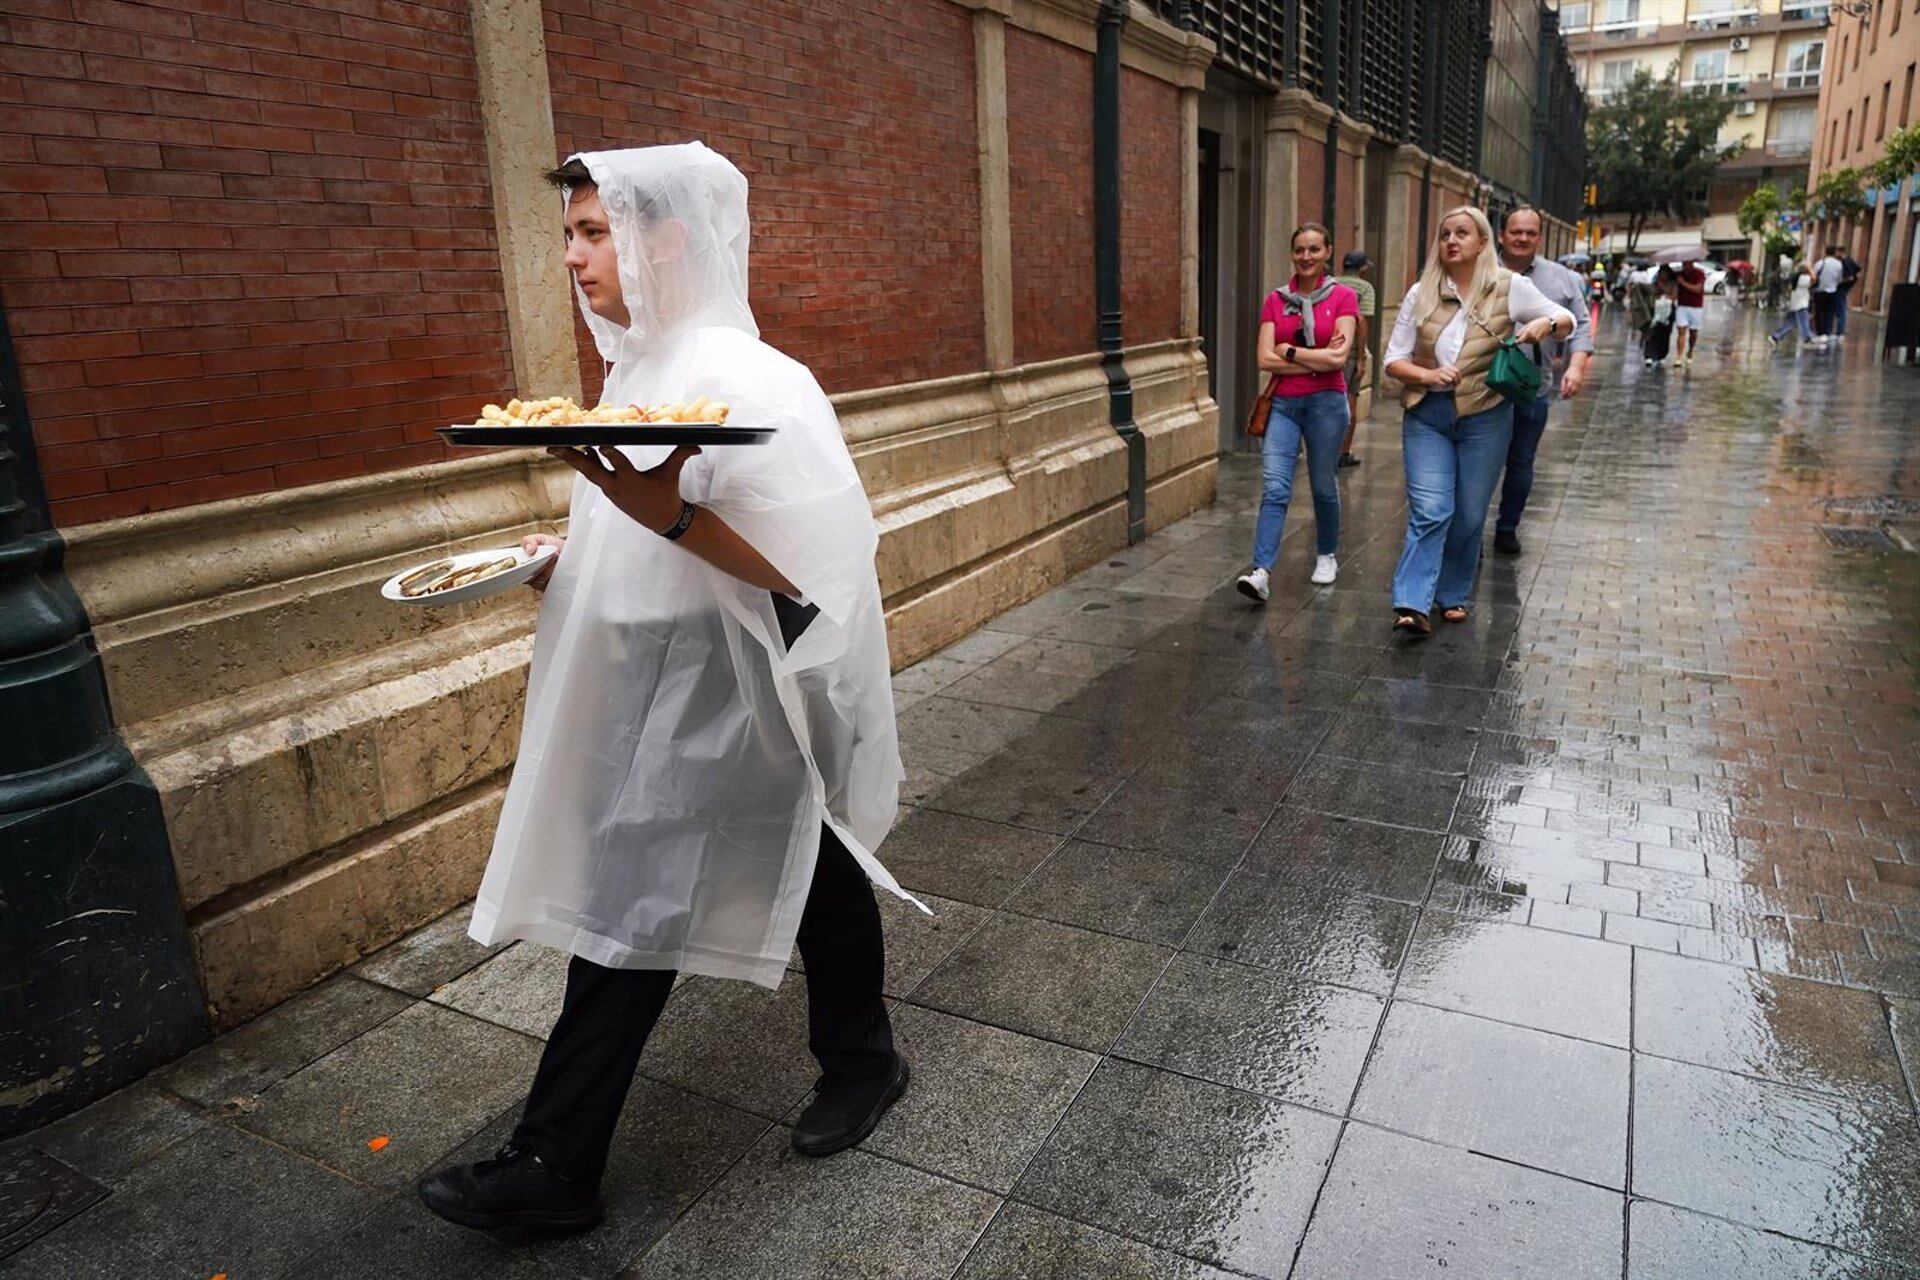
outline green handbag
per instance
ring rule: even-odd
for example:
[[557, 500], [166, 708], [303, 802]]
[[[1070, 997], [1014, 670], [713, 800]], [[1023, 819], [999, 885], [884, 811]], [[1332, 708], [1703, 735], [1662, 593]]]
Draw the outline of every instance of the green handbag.
[[[1525, 355], [1518, 340], [1509, 336], [1498, 340], [1485, 381], [1488, 388], [1515, 404], [1527, 404], [1538, 398], [1542, 383], [1542, 371], [1537, 361], [1541, 358], [1540, 343], [1533, 343], [1534, 358], [1530, 359]], [[1494, 333], [1469, 307], [1468, 316], [1491, 337]]]
[[[1538, 364], [1524, 353], [1517, 339], [1509, 337], [1502, 340], [1493, 355], [1486, 381], [1488, 387], [1514, 404], [1526, 404], [1538, 399], [1542, 383], [1542, 373]], [[1534, 348], [1537, 358], [1540, 346], [1536, 343]]]

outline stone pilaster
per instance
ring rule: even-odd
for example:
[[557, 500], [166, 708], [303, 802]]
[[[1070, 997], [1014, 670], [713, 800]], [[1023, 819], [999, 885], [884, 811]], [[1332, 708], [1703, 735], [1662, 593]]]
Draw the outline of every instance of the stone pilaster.
[[1324, 143], [1328, 126], [1334, 118], [1334, 110], [1301, 89], [1281, 89], [1270, 102], [1266, 121], [1265, 187], [1263, 205], [1265, 220], [1261, 248], [1261, 292], [1285, 281], [1290, 269], [1288, 235], [1300, 220], [1300, 155], [1302, 142]]
[[516, 389], [521, 395], [581, 395], [581, 384], [574, 335], [574, 304], [567, 276], [558, 261], [559, 203], [540, 175], [557, 161], [541, 3], [537, 0], [472, 0], [472, 27]]
[[1378, 322], [1383, 332], [1390, 332], [1403, 295], [1419, 273], [1427, 247], [1425, 229], [1415, 225], [1420, 201], [1420, 188], [1428, 158], [1425, 152], [1409, 144], [1398, 147], [1390, 158], [1385, 186], [1383, 252], [1377, 271]]
[[1002, 369], [1014, 364], [1013, 286], [1011, 276], [1011, 210], [1004, 15], [984, 7], [973, 15], [976, 77], [976, 107], [980, 173], [981, 251], [986, 359], [989, 368]]

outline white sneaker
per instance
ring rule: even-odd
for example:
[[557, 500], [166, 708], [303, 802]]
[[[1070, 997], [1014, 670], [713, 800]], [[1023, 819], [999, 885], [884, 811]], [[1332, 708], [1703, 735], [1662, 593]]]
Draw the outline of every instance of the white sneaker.
[[1236, 586], [1241, 593], [1258, 602], [1265, 603], [1269, 598], [1269, 573], [1265, 568], [1254, 568], [1237, 580]]
[[1315, 566], [1309, 580], [1316, 585], [1326, 585], [1334, 583], [1337, 576], [1337, 560], [1333, 554], [1318, 555]]

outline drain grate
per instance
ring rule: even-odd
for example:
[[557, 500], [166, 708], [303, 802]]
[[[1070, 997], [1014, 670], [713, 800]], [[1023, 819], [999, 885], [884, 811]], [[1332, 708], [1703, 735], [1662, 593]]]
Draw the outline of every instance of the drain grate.
[[1830, 515], [1862, 515], [1882, 518], [1920, 515], [1920, 498], [1896, 494], [1877, 495], [1826, 499], [1822, 506]]
[[64, 1164], [32, 1149], [15, 1149], [0, 1166], [0, 1260], [7, 1257], [106, 1196], [107, 1189]]
[[1897, 546], [1885, 531], [1876, 527], [1821, 525], [1820, 529], [1830, 545], [1841, 549], [1877, 551], [1895, 551]]

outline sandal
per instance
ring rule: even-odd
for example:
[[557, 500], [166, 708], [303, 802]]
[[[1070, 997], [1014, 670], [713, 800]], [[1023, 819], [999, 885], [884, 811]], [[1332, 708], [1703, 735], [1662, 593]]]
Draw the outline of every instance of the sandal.
[[1459, 623], [1467, 621], [1470, 616], [1470, 609], [1465, 605], [1445, 606], [1441, 612], [1442, 619], [1452, 623]]
[[1395, 610], [1396, 620], [1393, 625], [1394, 630], [1408, 632], [1414, 638], [1425, 638], [1431, 635], [1433, 630], [1431, 622], [1426, 614], [1415, 610], [1402, 608]]

